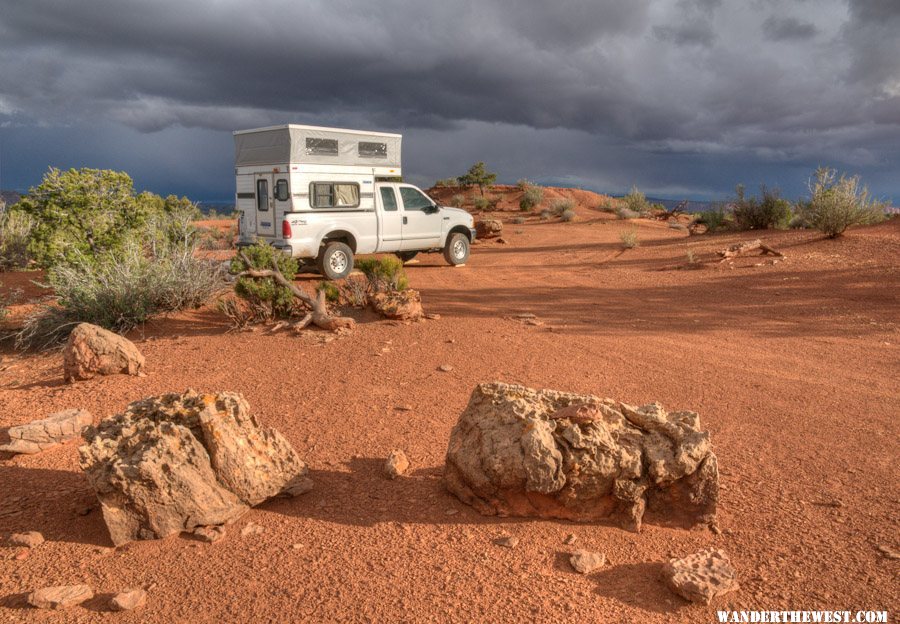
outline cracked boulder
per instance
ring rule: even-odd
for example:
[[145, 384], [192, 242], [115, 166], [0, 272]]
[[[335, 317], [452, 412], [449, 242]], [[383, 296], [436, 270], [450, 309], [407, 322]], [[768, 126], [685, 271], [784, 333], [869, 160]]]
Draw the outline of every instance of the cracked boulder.
[[380, 292], [370, 295], [369, 302], [373, 309], [386, 318], [398, 320], [420, 320], [424, 315], [421, 303], [420, 293], [412, 289], [406, 289], [401, 291]]
[[637, 407], [609, 399], [550, 390], [538, 390], [493, 381], [476, 387], [468, 404], [451, 433], [444, 474], [447, 488], [461, 500], [487, 515], [539, 517], [593, 522], [608, 521], [639, 532], [645, 514], [656, 523], [672, 526], [714, 525], [718, 495], [718, 471], [708, 432], [701, 430], [698, 414], [687, 411], [667, 412], [658, 403]]
[[663, 567], [661, 574], [664, 581], [670, 589], [689, 601], [706, 604], [710, 604], [715, 597], [739, 588], [735, 571], [727, 555], [721, 549], [708, 549], [697, 552], [682, 559], [670, 559]]
[[241, 395], [236, 393], [201, 394], [190, 390], [183, 394], [167, 394], [134, 402], [121, 414], [106, 419], [83, 433], [87, 444], [79, 449], [81, 466], [97, 494], [112, 541], [117, 545], [139, 539], [155, 539], [204, 526], [216, 526], [234, 521], [250, 507], [276, 495], [298, 495], [311, 489], [306, 466], [286, 439], [277, 431], [259, 424]]

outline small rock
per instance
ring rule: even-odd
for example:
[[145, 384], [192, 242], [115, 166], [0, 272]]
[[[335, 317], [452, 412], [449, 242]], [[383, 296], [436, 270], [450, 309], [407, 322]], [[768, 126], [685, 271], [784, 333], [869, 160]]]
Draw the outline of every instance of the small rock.
[[93, 590], [87, 585], [60, 586], [55, 586], [38, 589], [30, 593], [28, 597], [28, 603], [35, 607], [43, 609], [65, 609], [79, 604], [90, 599], [94, 596]]
[[110, 601], [110, 608], [114, 611], [128, 611], [141, 608], [146, 604], [147, 592], [141, 589], [130, 589], [115, 595]]
[[569, 559], [570, 563], [575, 570], [582, 574], [588, 574], [603, 566], [606, 562], [606, 558], [604, 554], [583, 550], [579, 550], [572, 554]]
[[496, 241], [499, 244], [507, 244], [508, 241], [504, 238], [500, 237], [501, 238], [497, 238]]
[[119, 335], [95, 325], [81, 322], [71, 333], [63, 352], [64, 360], [64, 375], [67, 383], [92, 378], [96, 375], [126, 374], [140, 376], [146, 359], [131, 341]]
[[448, 509], [445, 511], [445, 515], [451, 516], [452, 515], [456, 515], [458, 512], [458, 510], [456, 509]]
[[300, 543], [295, 543], [292, 545], [292, 549], [297, 550], [303, 549], [304, 548], [304, 544]]
[[202, 541], [209, 543], [213, 543], [222, 539], [227, 535], [224, 526], [217, 525], [215, 526], [201, 526], [194, 528], [193, 535]]
[[391, 452], [385, 463], [383, 469], [384, 473], [388, 478], [393, 479], [404, 474], [408, 470], [410, 463], [407, 457], [403, 451], [394, 449]]
[[438, 367], [438, 371], [445, 372], [450, 372], [453, 370], [453, 366], [452, 366], [448, 364], [443, 364]]
[[399, 405], [401, 406], [396, 406], [395, 409], [397, 411], [412, 411], [412, 406], [408, 405]]
[[245, 537], [252, 535], [260, 535], [266, 530], [261, 526], [252, 522], [248, 522], [241, 530], [241, 535]]
[[514, 548], [519, 542], [519, 538], [512, 536], [504, 536], [495, 540], [494, 543], [496, 545], [507, 548]]
[[736, 574], [727, 555], [721, 549], [708, 549], [693, 554], [681, 559], [672, 559], [663, 566], [662, 578], [673, 591], [689, 601], [708, 604], [717, 596], [738, 589]]
[[513, 318], [521, 320], [535, 319], [536, 315], [532, 313], [521, 313], [513, 315]]
[[709, 528], [710, 528], [711, 532], [716, 535], [720, 535], [722, 532], [720, 528], [715, 524], [711, 524]]
[[17, 546], [22, 546], [30, 548], [35, 548], [45, 541], [43, 536], [40, 532], [34, 531], [27, 531], [29, 532], [17, 533], [12, 534], [9, 539], [10, 544]]
[[577, 536], [574, 534], [568, 534], [564, 540], [564, 544], [567, 545], [573, 545], [577, 540]]
[[886, 545], [878, 545], [877, 548], [882, 554], [884, 557], [890, 560], [895, 560], [900, 559], [900, 552], [897, 551]]
[[535, 326], [539, 327], [544, 325], [544, 322], [541, 321], [536, 319], [526, 319], [524, 322], [525, 325], [531, 326]]
[[425, 318], [429, 320], [438, 320], [441, 318], [440, 314], [434, 313], [427, 313], [426, 315], [425, 313]]
[[23, 549], [17, 553], [14, 557], [14, 559], [18, 561], [22, 561], [28, 558], [29, 556], [29, 549], [25, 548], [27, 549]]

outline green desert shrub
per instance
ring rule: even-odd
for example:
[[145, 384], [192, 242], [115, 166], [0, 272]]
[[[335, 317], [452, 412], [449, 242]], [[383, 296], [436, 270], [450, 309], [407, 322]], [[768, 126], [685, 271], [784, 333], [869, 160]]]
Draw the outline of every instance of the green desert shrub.
[[549, 219], [552, 215], [552, 213], [550, 209], [545, 209], [541, 211], [539, 215], [541, 219], [545, 220]]
[[819, 230], [831, 238], [839, 236], [850, 226], [876, 223], [885, 219], [885, 208], [884, 204], [872, 198], [867, 188], [860, 183], [859, 176], [846, 176], [842, 174], [838, 178], [835, 169], [819, 168], [810, 184], [810, 200], [800, 205], [800, 216], [811, 227]]
[[154, 315], [201, 306], [224, 286], [224, 271], [217, 262], [196, 257], [197, 241], [186, 240], [144, 244], [132, 240], [116, 250], [93, 257], [80, 251], [70, 256], [68, 263], [55, 265], [48, 273], [48, 281], [57, 296], [56, 303], [43, 305], [27, 318], [16, 338], [17, 347], [45, 349], [60, 344], [78, 323], [87, 322], [118, 332], [124, 332], [144, 323]]
[[764, 229], [780, 227], [787, 228], [792, 216], [792, 207], [790, 202], [780, 197], [780, 191], [776, 189], [769, 189], [764, 184], [760, 186], [761, 193], [760, 197], [746, 197], [744, 186], [739, 184], [736, 188], [736, 196], [732, 203], [732, 214], [736, 228], [741, 230]]
[[34, 219], [28, 214], [19, 210], [10, 209], [0, 212], [0, 270], [26, 267], [31, 262], [31, 255], [28, 249], [30, 238], [34, 225]]
[[363, 273], [368, 281], [370, 289], [374, 292], [383, 292], [402, 291], [408, 289], [408, 280], [401, 260], [394, 256], [383, 256], [385, 257], [360, 259], [356, 261], [355, 267]]
[[563, 213], [567, 211], [574, 211], [575, 203], [572, 199], [564, 198], [556, 198], [550, 204], [550, 211], [555, 216], [562, 216]]
[[574, 221], [576, 217], [576, 212], [572, 209], [565, 209], [560, 215], [561, 221], [565, 222], [569, 222]]
[[487, 198], [483, 197], [476, 197], [473, 201], [473, 205], [477, 210], [484, 211], [489, 209], [491, 205], [491, 201]]
[[520, 225], [526, 223], [526, 219], [523, 217], [519, 216], [512, 219], [512, 223], [515, 224]]
[[465, 196], [461, 194], [456, 194], [452, 196], [450, 204], [452, 207], [461, 208], [465, 203]]
[[622, 220], [638, 218], [642, 215], [641, 214], [623, 206], [621, 206], [616, 209], [617, 218]]
[[620, 237], [622, 241], [623, 245], [627, 249], [631, 249], [637, 247], [639, 243], [637, 232], [635, 228], [632, 227], [628, 230], [626, 230], [621, 233]]
[[317, 291], [324, 291], [326, 300], [330, 303], [336, 304], [340, 302], [341, 296], [341, 292], [337, 285], [329, 281], [321, 281], [316, 288]]
[[[253, 307], [264, 311], [267, 318], [288, 317], [294, 312], [294, 296], [288, 287], [278, 284], [274, 277], [258, 278], [242, 276], [235, 281], [235, 293]], [[263, 242], [242, 249], [242, 253], [233, 258], [230, 265], [231, 274], [239, 274], [247, 269], [266, 270], [272, 269], [273, 263], [288, 281], [292, 281], [298, 272], [297, 261], [271, 246]], [[245, 256], [250, 266], [243, 260]]]
[[709, 210], [702, 211], [697, 215], [696, 222], [705, 225], [709, 233], [723, 228], [728, 224], [728, 215], [723, 207], [717, 206]]
[[136, 193], [131, 179], [126, 173], [107, 170], [83, 169], [64, 171], [51, 167], [38, 186], [33, 188], [13, 208], [27, 214], [33, 219], [33, 228], [30, 233], [28, 249], [40, 267], [51, 268], [59, 264], [76, 261], [80, 263], [115, 252], [134, 239], [143, 241], [148, 232], [165, 237], [180, 237], [180, 232], [170, 232], [152, 223], [164, 221], [171, 230], [183, 230], [192, 228], [191, 221], [199, 215], [196, 206], [186, 199], [172, 196], [164, 198], [148, 192]]
[[434, 183], [434, 187], [458, 187], [460, 182], [455, 178], [446, 178], [444, 179], [439, 179]]
[[531, 211], [543, 201], [544, 189], [541, 187], [528, 184], [523, 188], [523, 195], [519, 204], [520, 210], [525, 211]]
[[493, 185], [497, 178], [497, 174], [487, 171], [486, 167], [484, 162], [480, 161], [471, 166], [467, 173], [462, 175], [457, 178], [458, 185], [466, 187], [473, 186], [477, 186], [482, 197], [484, 194], [484, 188]]
[[651, 209], [651, 205], [647, 200], [645, 194], [639, 190], [636, 186], [632, 186], [630, 192], [621, 199], [624, 203], [624, 208], [638, 214], [639, 216], [649, 213]]

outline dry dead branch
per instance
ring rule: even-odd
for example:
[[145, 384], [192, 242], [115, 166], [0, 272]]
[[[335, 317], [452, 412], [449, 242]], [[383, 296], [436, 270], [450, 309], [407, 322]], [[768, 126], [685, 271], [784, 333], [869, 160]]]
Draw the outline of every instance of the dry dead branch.
[[272, 261], [272, 269], [253, 269], [251, 263], [244, 253], [240, 251], [239, 255], [248, 268], [238, 274], [238, 277], [244, 276], [254, 278], [272, 278], [280, 285], [290, 290], [292, 295], [309, 307], [311, 311], [302, 319], [293, 326], [295, 330], [299, 331], [311, 323], [320, 328], [331, 331], [336, 331], [344, 328], [349, 329], [354, 327], [355, 322], [352, 318], [346, 317], [332, 316], [327, 309], [326, 296], [325, 291], [319, 290], [315, 299], [286, 278], [278, 268], [276, 262]]
[[733, 245], [725, 249], [716, 252], [720, 257], [720, 263], [749, 253], [757, 250], [762, 252], [761, 255], [773, 255], [782, 258], [786, 257], [782, 253], [764, 244], [759, 238], [755, 240]]

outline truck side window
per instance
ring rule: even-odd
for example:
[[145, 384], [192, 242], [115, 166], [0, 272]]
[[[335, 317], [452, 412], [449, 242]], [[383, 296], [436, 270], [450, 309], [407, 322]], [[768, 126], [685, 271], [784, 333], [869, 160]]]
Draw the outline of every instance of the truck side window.
[[423, 193], [412, 187], [400, 187], [400, 193], [405, 211], [422, 211], [427, 207], [433, 206], [433, 202], [426, 197]]
[[384, 211], [397, 211], [397, 207], [396, 196], [393, 189], [389, 187], [384, 187], [380, 188], [382, 203]]
[[257, 182], [257, 211], [268, 211], [268, 181], [264, 179], [259, 179]]
[[276, 180], [274, 192], [275, 198], [279, 201], [287, 201], [289, 198], [288, 188], [288, 184], [287, 180], [283, 179]]

